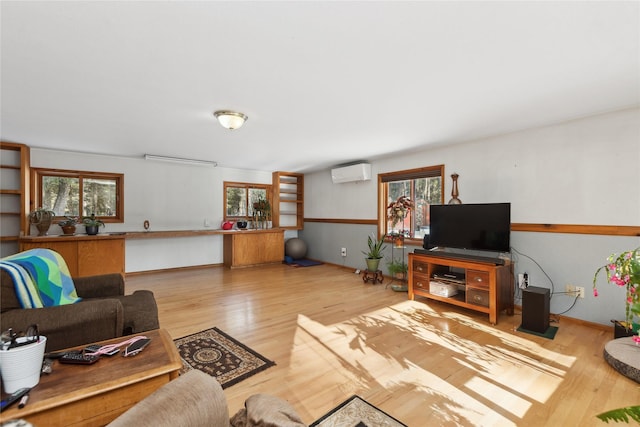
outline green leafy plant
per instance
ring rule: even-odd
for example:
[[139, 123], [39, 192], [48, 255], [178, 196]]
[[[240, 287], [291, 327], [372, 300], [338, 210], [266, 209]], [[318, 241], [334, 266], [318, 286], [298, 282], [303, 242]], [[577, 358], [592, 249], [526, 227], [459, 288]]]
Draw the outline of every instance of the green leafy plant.
[[640, 406], [631, 406], [608, 411], [597, 415], [597, 418], [608, 423], [610, 420], [616, 422], [624, 422], [629, 423], [630, 420], [634, 420], [640, 424]]
[[76, 225], [78, 221], [78, 217], [65, 216], [66, 219], [59, 222], [58, 223], [58, 224], [60, 227], [64, 227], [75, 226]]
[[396, 275], [403, 274], [407, 273], [408, 269], [408, 265], [406, 263], [397, 261], [391, 261], [387, 266], [389, 273], [390, 274], [394, 276]]
[[596, 298], [598, 294], [596, 282], [599, 274], [602, 270], [606, 271], [607, 281], [621, 287], [626, 287], [626, 294], [625, 315], [626, 327], [630, 329], [635, 316], [640, 316], [640, 247], [630, 251], [624, 252], [618, 255], [614, 254], [610, 255], [607, 259], [608, 263], [598, 268], [594, 274], [593, 283], [593, 293]]
[[373, 235], [368, 235], [368, 245], [369, 251], [362, 251], [363, 255], [364, 253], [368, 259], [379, 259], [383, 258], [382, 252], [386, 249], [386, 245], [384, 245], [384, 235], [379, 240], [373, 237]]
[[29, 217], [32, 222], [36, 222], [41, 220], [43, 216], [47, 216], [48, 214], [52, 219], [56, 215], [54, 211], [49, 209], [46, 209], [41, 207], [29, 213]]
[[98, 227], [102, 226], [103, 227], [105, 226], [104, 222], [96, 217], [95, 214], [90, 214], [92, 215], [83, 217], [82, 222], [85, 227], [97, 226]]

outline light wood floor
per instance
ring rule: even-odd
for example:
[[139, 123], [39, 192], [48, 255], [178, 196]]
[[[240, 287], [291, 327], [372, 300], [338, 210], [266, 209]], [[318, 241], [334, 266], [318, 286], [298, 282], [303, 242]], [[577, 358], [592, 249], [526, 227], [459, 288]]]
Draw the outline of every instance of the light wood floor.
[[152, 289], [158, 302], [161, 326], [176, 338], [216, 326], [278, 364], [225, 390], [231, 414], [241, 408], [245, 399], [253, 393], [270, 393], [289, 400], [306, 423], [310, 423], [353, 394], [357, 394], [410, 426], [580, 426], [605, 425], [594, 416], [602, 411], [640, 403], [640, 385], [614, 371], [602, 358], [603, 347], [614, 333], [563, 320], [554, 341], [517, 332], [522, 316], [501, 314], [497, 326], [491, 326], [486, 315], [431, 301], [408, 301], [405, 293], [397, 293], [382, 285], [363, 284], [359, 275], [340, 267], [327, 265], [305, 268], [274, 265], [268, 267], [230, 270], [220, 267], [127, 276], [127, 294], [139, 289]]

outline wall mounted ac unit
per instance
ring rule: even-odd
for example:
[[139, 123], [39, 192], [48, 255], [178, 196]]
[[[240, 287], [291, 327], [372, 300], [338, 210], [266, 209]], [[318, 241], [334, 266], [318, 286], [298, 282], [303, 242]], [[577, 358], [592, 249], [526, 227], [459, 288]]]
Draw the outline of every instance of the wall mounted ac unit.
[[331, 170], [331, 174], [333, 183], [345, 183], [371, 180], [371, 165], [368, 163], [359, 163], [351, 165], [335, 168]]

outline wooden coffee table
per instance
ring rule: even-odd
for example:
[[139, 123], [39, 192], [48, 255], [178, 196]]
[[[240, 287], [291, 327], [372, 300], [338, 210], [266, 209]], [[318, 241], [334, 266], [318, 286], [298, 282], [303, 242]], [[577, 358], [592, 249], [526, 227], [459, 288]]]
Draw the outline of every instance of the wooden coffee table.
[[[178, 351], [168, 333], [164, 329], [135, 334], [146, 336], [151, 339], [150, 344], [138, 355], [126, 358], [121, 356], [122, 352], [112, 357], [102, 357], [98, 362], [91, 365], [71, 365], [54, 362], [52, 374], [43, 374], [38, 385], [31, 390], [28, 404], [20, 410], [16, 404], [0, 414], [0, 423], [12, 419], [24, 419], [36, 426], [104, 426], [154, 391], [178, 376], [182, 365]], [[131, 337], [123, 337], [101, 342], [101, 344], [122, 342]]]

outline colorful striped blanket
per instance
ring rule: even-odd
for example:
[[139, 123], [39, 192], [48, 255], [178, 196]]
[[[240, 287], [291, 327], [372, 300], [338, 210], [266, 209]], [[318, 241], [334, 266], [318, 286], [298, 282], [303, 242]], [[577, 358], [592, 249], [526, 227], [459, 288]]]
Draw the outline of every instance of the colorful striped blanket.
[[49, 249], [33, 249], [0, 259], [0, 267], [11, 275], [20, 304], [24, 308], [38, 308], [76, 303], [81, 300], [78, 296], [66, 263], [60, 254]]

